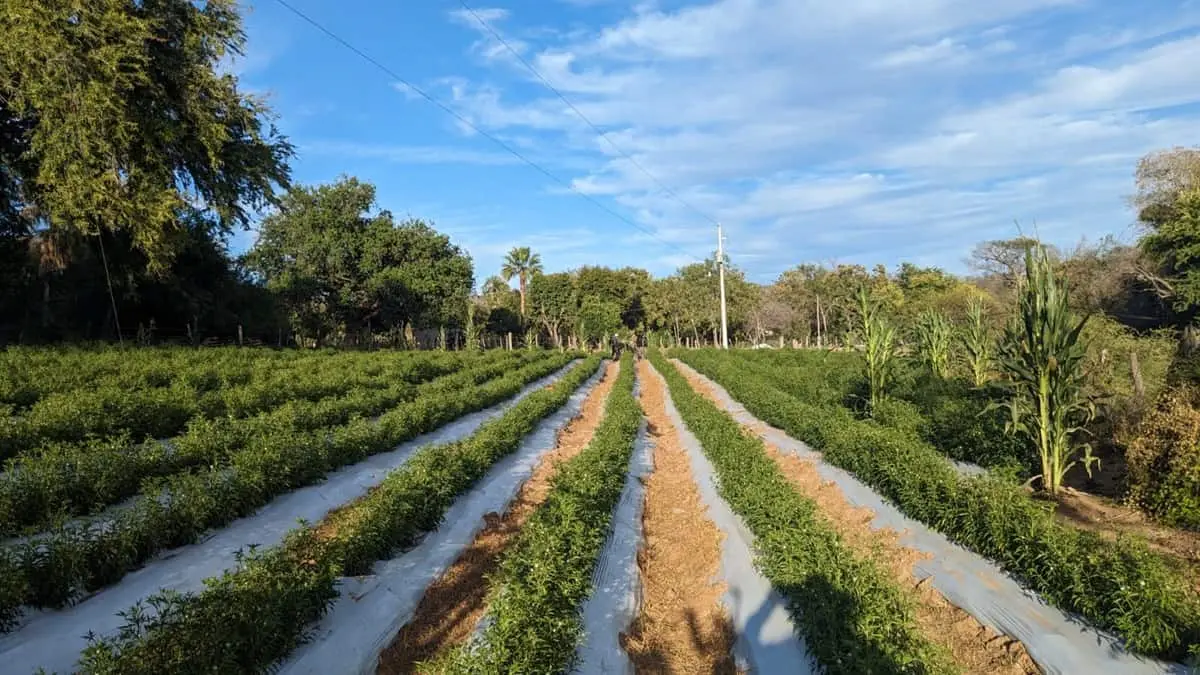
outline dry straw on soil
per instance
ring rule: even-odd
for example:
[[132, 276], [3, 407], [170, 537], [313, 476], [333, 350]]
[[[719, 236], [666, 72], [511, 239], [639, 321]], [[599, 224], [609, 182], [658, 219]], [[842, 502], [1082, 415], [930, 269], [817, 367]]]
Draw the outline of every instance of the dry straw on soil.
[[412, 673], [420, 662], [427, 661], [466, 641], [486, 611], [489, 588], [486, 578], [497, 569], [502, 555], [514, 540], [523, 525], [548, 496], [552, 479], [560, 465], [578, 454], [588, 445], [603, 417], [606, 400], [614, 385], [619, 367], [617, 362], [609, 362], [602, 379], [585, 398], [579, 414], [559, 432], [554, 449], [543, 457], [503, 516], [495, 512], [485, 515], [485, 526], [442, 576], [427, 589], [413, 616], [381, 656], [377, 672], [383, 674]]
[[646, 480], [643, 520], [645, 542], [638, 555], [642, 587], [642, 608], [629, 632], [622, 636], [622, 643], [639, 673], [736, 673], [731, 653], [735, 633], [720, 601], [725, 585], [712, 582], [718, 573], [723, 535], [707, 516], [691, 472], [689, 460], [665, 409], [665, 388], [645, 360], [638, 363], [641, 386], [640, 402], [649, 421], [649, 430], [654, 446], [654, 469]]

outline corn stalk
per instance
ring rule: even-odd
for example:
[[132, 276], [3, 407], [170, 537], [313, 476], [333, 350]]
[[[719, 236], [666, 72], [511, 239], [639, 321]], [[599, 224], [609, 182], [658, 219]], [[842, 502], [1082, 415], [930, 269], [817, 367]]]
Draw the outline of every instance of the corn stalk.
[[1086, 316], [1076, 324], [1069, 310], [1067, 288], [1055, 275], [1051, 261], [1044, 247], [1037, 245], [1026, 250], [1025, 277], [1018, 290], [1018, 313], [1007, 328], [999, 350], [999, 361], [1011, 392], [1010, 400], [1003, 404], [1011, 413], [1008, 430], [1026, 437], [1038, 449], [1042, 472], [1039, 477], [1046, 492], [1057, 495], [1066, 472], [1079, 460], [1090, 474], [1098, 459], [1092, 455], [1090, 445], [1073, 443], [1073, 438], [1094, 415], [1094, 405], [1083, 395], [1085, 346], [1080, 342], [1080, 333], [1087, 320]]
[[970, 369], [975, 387], [980, 387], [987, 383], [992, 368], [994, 343], [993, 338], [983, 316], [983, 301], [978, 298], [972, 298], [967, 309], [967, 321], [965, 329], [961, 334], [961, 340], [967, 363]]
[[954, 333], [953, 326], [947, 317], [939, 312], [932, 311], [921, 314], [916, 326], [916, 334], [918, 345], [922, 360], [928, 365], [935, 376], [945, 378], [949, 375], [950, 353]]
[[896, 331], [881, 313], [879, 303], [873, 300], [865, 287], [859, 287], [858, 300], [862, 334], [865, 345], [865, 355], [867, 375], [870, 389], [870, 408], [874, 412], [885, 395], [885, 391], [890, 381], [894, 364], [896, 341]]

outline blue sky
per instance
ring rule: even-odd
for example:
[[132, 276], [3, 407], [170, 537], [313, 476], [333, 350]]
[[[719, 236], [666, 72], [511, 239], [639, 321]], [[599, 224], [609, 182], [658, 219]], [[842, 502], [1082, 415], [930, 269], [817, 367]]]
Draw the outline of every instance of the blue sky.
[[[531, 168], [270, 0], [246, 3], [248, 51], [234, 66], [246, 89], [266, 95], [299, 153], [292, 167], [299, 183], [326, 182], [345, 172], [376, 184], [381, 208], [431, 221], [474, 257], [479, 282], [494, 272], [510, 246], [527, 245], [540, 252], [548, 272], [590, 264], [642, 266], [659, 275], [711, 253], [716, 239], [710, 223], [659, 188], [664, 183], [687, 204], [726, 225], [730, 257], [755, 281], [767, 282], [799, 262], [899, 263], [902, 259], [960, 272], [974, 242], [1016, 235], [1015, 221], [1061, 247], [1111, 234], [1130, 242], [1137, 234], [1128, 202], [1136, 160], [1149, 150], [1200, 143], [1200, 0], [720, 0], [705, 2], [594, 0], [466, 1], [654, 180], [613, 149], [476, 22], [457, 0], [288, 0], [294, 6], [578, 189], [655, 234], [636, 229]], [[238, 250], [254, 239], [250, 232], [232, 242]]]

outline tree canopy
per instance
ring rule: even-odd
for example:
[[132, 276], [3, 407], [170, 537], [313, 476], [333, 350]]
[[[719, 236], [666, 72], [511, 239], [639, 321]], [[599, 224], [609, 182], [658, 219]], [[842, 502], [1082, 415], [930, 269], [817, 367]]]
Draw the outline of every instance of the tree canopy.
[[246, 257], [247, 264], [281, 300], [298, 332], [319, 340], [346, 334], [368, 334], [376, 330], [396, 330], [463, 323], [468, 297], [474, 284], [472, 262], [464, 252], [421, 220], [407, 220], [397, 224], [387, 210], [370, 215], [375, 205], [375, 187], [350, 177], [333, 184], [314, 187], [295, 187], [283, 197], [278, 211], [263, 219], [258, 242]]
[[245, 39], [234, 0], [184, 0], [64, 2], [60, 0], [0, 0], [0, 160], [0, 213], [9, 231], [26, 232], [43, 228], [93, 234], [103, 231], [125, 234], [155, 272], [164, 272], [171, 257], [187, 245], [188, 233], [182, 222], [192, 210], [202, 210], [221, 233], [248, 224], [252, 210], [271, 203], [275, 186], [286, 184], [292, 147], [272, 126], [264, 102], [239, 91], [235, 76], [220, 71], [221, 61], [241, 51]]

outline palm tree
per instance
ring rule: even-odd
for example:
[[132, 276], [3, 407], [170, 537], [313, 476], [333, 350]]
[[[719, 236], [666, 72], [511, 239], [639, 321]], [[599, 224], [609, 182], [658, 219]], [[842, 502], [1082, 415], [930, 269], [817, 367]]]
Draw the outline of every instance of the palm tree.
[[519, 279], [520, 311], [522, 318], [526, 313], [526, 306], [527, 284], [529, 277], [542, 272], [540, 256], [532, 252], [529, 247], [513, 247], [506, 256], [501, 272], [501, 277], [506, 281], [510, 280], [515, 276]]

